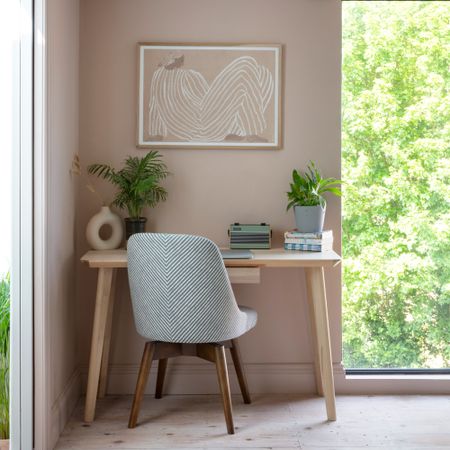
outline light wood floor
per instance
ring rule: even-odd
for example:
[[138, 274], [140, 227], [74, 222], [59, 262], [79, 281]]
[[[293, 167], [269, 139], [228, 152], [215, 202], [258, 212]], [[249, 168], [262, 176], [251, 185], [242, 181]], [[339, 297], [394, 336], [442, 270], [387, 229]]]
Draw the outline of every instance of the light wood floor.
[[233, 396], [235, 435], [227, 435], [219, 396], [166, 396], [159, 400], [149, 397], [145, 398], [137, 427], [132, 430], [127, 429], [128, 416], [131, 405], [131, 396], [108, 397], [98, 402], [96, 421], [89, 425], [83, 423], [82, 418], [84, 399], [80, 400], [78, 407], [59, 440], [57, 449], [215, 449], [321, 449], [397, 449], [401, 450], [450, 449], [450, 397], [442, 396], [341, 396], [337, 398], [338, 422], [330, 423], [325, 421], [325, 408], [323, 399], [288, 395], [254, 395], [252, 405], [244, 405], [240, 396]]

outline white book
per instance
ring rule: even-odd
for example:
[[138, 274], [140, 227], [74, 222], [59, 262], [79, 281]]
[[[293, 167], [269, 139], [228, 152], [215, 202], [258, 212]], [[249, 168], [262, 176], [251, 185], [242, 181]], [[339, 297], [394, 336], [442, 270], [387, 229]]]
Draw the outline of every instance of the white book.
[[333, 231], [331, 230], [325, 230], [321, 232], [307, 233], [300, 232], [297, 230], [293, 230], [291, 231], [286, 231], [284, 235], [285, 238], [292, 238], [313, 239], [325, 239], [323, 240], [332, 239], [333, 237]]
[[333, 243], [333, 238], [328, 239], [324, 239], [294, 238], [285, 238], [285, 243], [296, 244], [318, 245], [331, 244]]

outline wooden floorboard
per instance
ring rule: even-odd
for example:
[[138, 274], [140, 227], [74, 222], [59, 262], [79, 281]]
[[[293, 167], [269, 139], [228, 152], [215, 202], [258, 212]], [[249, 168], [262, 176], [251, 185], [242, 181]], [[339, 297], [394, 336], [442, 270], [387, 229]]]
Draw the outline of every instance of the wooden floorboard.
[[150, 395], [144, 398], [136, 429], [127, 429], [128, 417], [132, 400], [131, 396], [109, 396], [98, 401], [96, 420], [90, 424], [83, 423], [84, 398], [80, 401], [73, 415], [62, 434], [56, 448], [60, 450], [84, 450], [115, 449], [119, 450], [146, 449], [244, 449], [248, 450], [263, 449], [283, 450], [290, 449], [350, 450], [369, 449], [413, 450], [450, 449], [450, 397], [442, 396], [337, 396], [338, 421], [326, 422], [324, 399], [291, 395], [254, 395], [252, 404], [244, 405], [240, 396], [233, 396], [234, 419], [236, 430], [236, 435], [227, 435], [220, 396], [199, 396], [166, 396], [157, 401]]

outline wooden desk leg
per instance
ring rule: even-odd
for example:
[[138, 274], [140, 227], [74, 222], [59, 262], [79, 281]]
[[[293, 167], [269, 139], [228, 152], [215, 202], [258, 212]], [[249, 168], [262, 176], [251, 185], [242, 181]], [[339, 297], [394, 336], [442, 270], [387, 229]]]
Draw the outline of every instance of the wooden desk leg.
[[116, 284], [116, 276], [117, 270], [113, 268], [110, 297], [107, 318], [101, 364], [99, 385], [98, 394], [98, 398], [102, 398], [106, 395], [108, 376], [109, 362], [111, 339], [112, 326]]
[[111, 295], [110, 297], [114, 269], [110, 268], [100, 268], [98, 272], [97, 290], [95, 308], [91, 346], [87, 388], [84, 419], [86, 423], [94, 420], [100, 372], [105, 335], [106, 325]]
[[319, 364], [326, 406], [328, 420], [332, 421], [336, 420], [335, 393], [331, 349], [329, 325], [325, 283], [323, 267], [311, 267], [305, 269], [307, 283], [310, 287], [310, 293], [312, 298], [315, 327], [318, 351], [319, 355]]
[[318, 342], [317, 337], [317, 333], [315, 321], [314, 305], [313, 298], [313, 290], [311, 282], [311, 277], [305, 276], [306, 280], [307, 294], [308, 308], [310, 328], [311, 333], [312, 349], [314, 357], [314, 369], [316, 385], [317, 394], [323, 398], [323, 386], [322, 377], [320, 369], [319, 352]]

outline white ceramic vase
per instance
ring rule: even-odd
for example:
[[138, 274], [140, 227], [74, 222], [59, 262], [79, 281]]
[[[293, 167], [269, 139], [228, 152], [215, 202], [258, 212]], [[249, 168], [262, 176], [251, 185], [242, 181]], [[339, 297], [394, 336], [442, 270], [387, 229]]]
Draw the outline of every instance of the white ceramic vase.
[[[116, 214], [112, 212], [108, 206], [103, 206], [99, 212], [92, 217], [88, 223], [86, 230], [86, 237], [88, 242], [92, 249], [97, 250], [110, 250], [118, 248], [122, 242], [123, 234], [123, 227], [121, 218]], [[109, 225], [111, 228], [111, 236], [107, 239], [102, 239], [100, 235], [100, 229], [105, 225]]]

